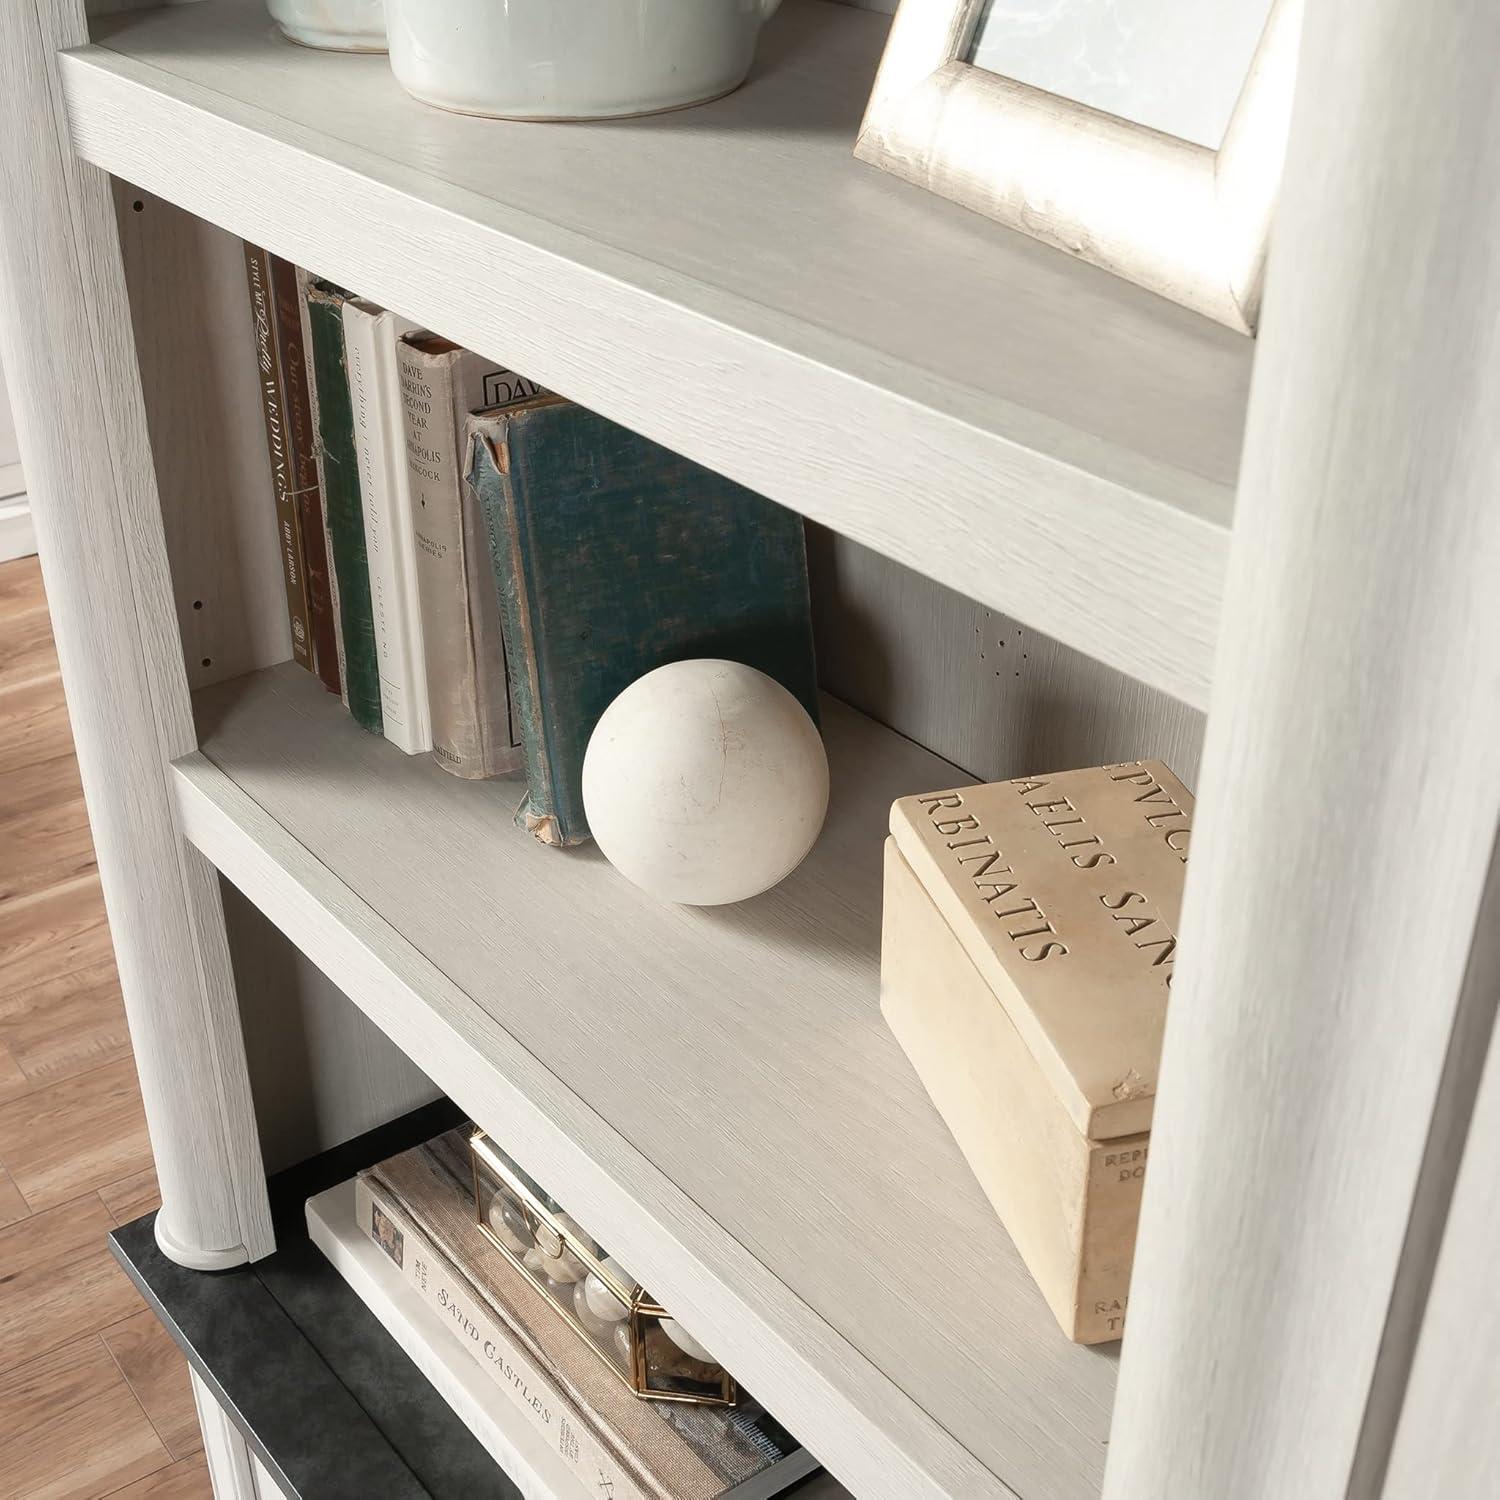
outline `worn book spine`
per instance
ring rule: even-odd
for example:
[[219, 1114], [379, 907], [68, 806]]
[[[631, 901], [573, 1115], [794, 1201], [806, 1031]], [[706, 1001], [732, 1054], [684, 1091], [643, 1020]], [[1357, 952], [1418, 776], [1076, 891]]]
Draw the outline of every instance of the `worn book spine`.
[[397, 346], [413, 519], [414, 559], [422, 622], [433, 754], [438, 763], [451, 773], [471, 780], [519, 771], [525, 760], [512, 713], [505, 647], [482, 519], [463, 481], [460, 443], [468, 411], [500, 396], [537, 387], [444, 340], [426, 334], [407, 336]]
[[341, 694], [341, 678], [318, 467], [316, 428], [313, 419], [303, 320], [303, 293], [297, 268], [274, 254], [269, 259], [284, 407], [289, 465], [300, 530], [304, 579], [314, 670], [329, 691]]
[[363, 1174], [356, 1180], [356, 1215], [359, 1226], [385, 1253], [427, 1304], [441, 1314], [452, 1336], [508, 1397], [517, 1417], [545, 1436], [551, 1449], [561, 1456], [589, 1494], [609, 1495], [614, 1500], [664, 1500], [660, 1491], [644, 1488], [572, 1413], [569, 1400], [506, 1327], [495, 1318], [466, 1276], [435, 1248], [417, 1223], [378, 1185]]
[[566, 794], [554, 774], [555, 762], [547, 747], [537, 638], [538, 628], [509, 475], [506, 447], [510, 424], [509, 412], [476, 413], [467, 424], [465, 484], [485, 521], [488, 550], [506, 644], [510, 695], [527, 774], [527, 790], [516, 812], [516, 822], [544, 844], [554, 847], [570, 847], [589, 840], [586, 824], [565, 815]]
[[311, 671], [315, 665], [301, 532], [288, 439], [288, 427], [272, 285], [271, 257], [265, 250], [246, 242], [244, 254], [251, 307], [258, 379], [271, 470], [274, 510], [294, 661]]
[[342, 630], [344, 679], [349, 709], [356, 722], [373, 734], [383, 733], [379, 671], [350, 390], [348, 385], [342, 314], [348, 294], [324, 281], [309, 285], [307, 302], [312, 340], [314, 377], [318, 396], [319, 445], [322, 461], [323, 493]]
[[589, 738], [608, 704], [637, 678], [671, 661], [712, 656], [745, 663], [785, 685], [817, 723], [817, 689], [802, 518], [585, 408], [547, 397], [471, 418], [468, 481], [485, 514], [527, 770], [527, 794], [516, 820], [545, 845], [566, 847], [590, 838], [582, 791], [582, 765]]
[[299, 301], [299, 318], [306, 361], [307, 381], [313, 440], [314, 465], [319, 493], [319, 528], [323, 543], [330, 616], [333, 630], [338, 691], [345, 708], [350, 705], [337, 577], [333, 564], [333, 544], [328, 522], [327, 485], [322, 445], [319, 436], [321, 428], [321, 410], [313, 358], [314, 344], [310, 309], [309, 292], [316, 279], [300, 266], [296, 271]]
[[351, 298], [343, 304], [343, 322], [378, 666], [384, 737], [407, 754], [420, 754], [431, 748], [425, 663], [415, 576], [414, 547], [402, 411], [396, 366], [396, 339], [412, 326], [372, 302]]

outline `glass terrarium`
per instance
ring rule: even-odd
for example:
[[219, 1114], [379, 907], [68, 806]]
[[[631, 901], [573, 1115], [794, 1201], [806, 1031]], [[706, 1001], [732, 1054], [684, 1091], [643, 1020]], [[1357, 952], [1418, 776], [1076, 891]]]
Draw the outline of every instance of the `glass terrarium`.
[[733, 1378], [574, 1219], [483, 1132], [476, 1130], [470, 1141], [478, 1226], [488, 1240], [531, 1280], [595, 1352], [638, 1396], [655, 1400], [732, 1406], [737, 1396]]

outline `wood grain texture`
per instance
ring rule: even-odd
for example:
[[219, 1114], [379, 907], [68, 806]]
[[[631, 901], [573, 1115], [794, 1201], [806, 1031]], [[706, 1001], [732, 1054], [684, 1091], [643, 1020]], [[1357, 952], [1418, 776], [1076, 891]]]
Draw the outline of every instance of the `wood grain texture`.
[[[82, 791], [71, 797], [55, 799], [44, 811], [18, 815], [0, 813], [0, 843], [6, 848], [6, 860], [0, 868], [0, 902], [26, 895], [87, 875], [95, 869], [93, 846]], [[53, 762], [43, 762], [44, 767], [59, 767], [65, 780], [74, 780], [73, 767], [65, 757]]]
[[72, 1343], [0, 1375], [0, 1471], [7, 1494], [21, 1500], [96, 1500], [169, 1465], [172, 1460], [101, 1341], [91, 1337]]
[[101, 1332], [100, 1338], [172, 1459], [181, 1460], [201, 1451], [203, 1445], [185, 1359], [153, 1311], [145, 1308], [130, 1318]]
[[3, 721], [0, 725], [0, 777], [9, 777], [14, 772], [56, 759], [69, 753], [73, 744], [67, 707], [55, 677], [43, 677], [18, 684], [5, 694]]
[[0, 1229], [30, 1215], [30, 1208], [7, 1171], [0, 1165]]
[[[1500, 144], [1491, 61], [1500, 47], [1500, 10], [1474, 0], [1447, 0], [1415, 10], [1397, 0], [1324, 0], [1309, 7], [1287, 177], [1272, 253], [1193, 852], [1105, 1493], [1112, 1500], [1164, 1495], [1368, 1496], [1376, 1481], [1361, 1463], [1409, 1357], [1400, 1321], [1412, 1252], [1444, 1209], [1420, 1191], [1434, 1130], [1446, 1130], [1448, 1065], [1500, 814], [1500, 511], [1500, 454], [1489, 420], [1500, 399]], [[1398, 918], [1379, 890], [1387, 875], [1399, 883]]]
[[[1494, 1294], [1494, 1254], [1500, 1235], [1500, 1036], [1494, 1027], [1500, 995], [1500, 854], [1496, 857], [1469, 967], [1465, 995], [1466, 1023], [1461, 1022], [1450, 1053], [1448, 1080], [1465, 1107], [1456, 1131], [1436, 1131], [1439, 1155], [1430, 1143], [1424, 1179], [1437, 1179], [1448, 1214], [1406, 1249], [1408, 1278], [1417, 1281], [1411, 1327], [1402, 1329], [1413, 1353], [1408, 1378], [1397, 1392], [1386, 1442], [1365, 1442], [1363, 1468], [1373, 1487], [1382, 1477], [1384, 1500], [1425, 1500], [1426, 1496], [1482, 1497], [1492, 1488], [1500, 1456], [1500, 1426], [1496, 1425], [1493, 1350], [1500, 1335], [1500, 1301]], [[1415, 1248], [1425, 1257], [1411, 1274]]]
[[166, 1206], [162, 1225], [187, 1250], [268, 1249], [271, 1238], [215, 880], [177, 836], [164, 762], [195, 743], [114, 215], [107, 179], [68, 151], [56, 49], [87, 39], [81, 0], [39, 0], [0, 13], [0, 194], [9, 208], [0, 224], [0, 345], [8, 375], [105, 898], [121, 937], [116, 954], [145, 1094], [155, 1120]]
[[[82, 798], [82, 788], [75, 757], [69, 751], [59, 756], [13, 769], [0, 776], [0, 828], [12, 818], [27, 817]], [[0, 731], [8, 717], [9, 697], [0, 698]], [[62, 696], [60, 679], [57, 684], [59, 700]], [[4, 619], [4, 606], [0, 604], [0, 620]]]
[[36, 986], [53, 976], [93, 967], [111, 960], [112, 945], [97, 874], [90, 874], [0, 904], [0, 993], [12, 994]]
[[133, 1060], [129, 1057], [32, 1092], [0, 1106], [0, 1158], [34, 1211], [59, 1205], [145, 1169], [152, 1158]]
[[[215, 1500], [206, 1458], [202, 1453], [172, 1464], [114, 1493], [110, 1500]], [[275, 1491], [266, 1493], [264, 1500], [279, 1500]]]
[[[130, 1056], [130, 1041], [113, 961], [108, 959], [0, 996], [0, 1043], [24, 1076], [26, 1090], [35, 1089]], [[6, 1094], [0, 1085], [0, 1099]]]
[[112, 1218], [97, 1197], [91, 1195], [31, 1216], [0, 1231], [0, 1344], [6, 1367], [14, 1367], [132, 1314], [140, 1307], [138, 1296], [108, 1251], [105, 1236], [113, 1226]]
[[159, 1207], [160, 1199], [154, 1168], [147, 1168], [97, 1190], [98, 1195], [110, 1214], [116, 1226], [124, 1225]]
[[[185, 829], [222, 870], [448, 1093], [505, 1139], [509, 1150], [716, 1346], [850, 1488], [868, 1495], [1093, 1494], [1099, 1482], [1113, 1368], [1110, 1353], [1069, 1347], [877, 1012], [880, 849], [891, 797], [964, 779], [950, 766], [828, 701], [824, 726], [836, 772], [829, 826], [808, 864], [777, 891], [729, 911], [662, 907], [620, 880], [594, 851], [548, 852], [514, 827], [506, 784], [464, 784], [361, 733], [307, 674], [286, 666], [199, 695], [204, 753], [179, 764]], [[340, 788], [358, 799], [359, 816], [345, 815]], [[935, 1273], [931, 1245], [946, 1247]]]
[[[6, 581], [0, 592], [0, 607], [6, 623], [5, 633], [0, 638], [0, 693], [41, 677], [56, 676], [58, 667], [52, 640], [39, 564], [32, 558], [14, 559], [14, 566], [5, 567]], [[4, 386], [0, 383], [0, 402], [5, 399]]]
[[619, 126], [560, 125], [547, 129], [453, 116], [419, 106], [398, 90], [383, 59], [334, 57], [276, 43], [256, 2], [145, 11], [95, 28], [100, 44], [64, 61], [74, 141], [89, 160], [319, 271], [943, 582], [1194, 703], [1206, 700], [1249, 361], [1246, 341], [1132, 286], [850, 161], [849, 152], [886, 28], [880, 18], [820, 3], [788, 4], [764, 32], [757, 71], [745, 88], [705, 108]]

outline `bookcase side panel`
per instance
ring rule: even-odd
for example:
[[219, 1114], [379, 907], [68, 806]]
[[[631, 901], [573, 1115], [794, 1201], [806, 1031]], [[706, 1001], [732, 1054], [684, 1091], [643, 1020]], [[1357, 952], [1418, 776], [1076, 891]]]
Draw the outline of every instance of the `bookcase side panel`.
[[161, 505], [177, 617], [189, 684], [193, 689], [289, 659], [292, 651], [267, 449], [254, 356], [254, 342], [242, 244], [238, 238], [116, 178], [111, 180]]
[[273, 1234], [249, 1116], [250, 1102], [217, 895], [206, 865], [180, 838], [165, 762], [193, 747], [195, 735], [170, 596], [162, 525], [109, 179], [71, 154], [60, 86], [58, 52], [87, 36], [81, 0], [40, 0], [0, 9], [0, 329], [73, 734], [163, 1201], [154, 1227], [161, 1250], [185, 1266], [218, 1266], [269, 1253]]
[[984, 781], [1147, 757], [1165, 761], [1190, 788], [1196, 780], [1205, 718], [1200, 712], [825, 528], [809, 525], [809, 557], [820, 680], [825, 689]]
[[268, 1172], [275, 1172], [374, 1128], [437, 1098], [440, 1091], [343, 993], [233, 886], [223, 881], [222, 892], [262, 1151]]

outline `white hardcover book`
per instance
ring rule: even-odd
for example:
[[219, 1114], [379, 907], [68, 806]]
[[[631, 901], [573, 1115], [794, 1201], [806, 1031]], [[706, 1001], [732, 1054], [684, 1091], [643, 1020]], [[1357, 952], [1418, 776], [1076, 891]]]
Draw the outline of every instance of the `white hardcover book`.
[[432, 749], [426, 662], [417, 589], [415, 539], [405, 445], [405, 429], [396, 358], [396, 340], [416, 326], [366, 299], [351, 299], [343, 305], [345, 351], [357, 453], [385, 738], [409, 755]]
[[516, 1339], [486, 1309], [480, 1296], [436, 1249], [421, 1229], [393, 1199], [361, 1176], [355, 1179], [355, 1215], [357, 1226], [387, 1258], [438, 1319], [449, 1343], [464, 1352], [476, 1374], [490, 1383], [511, 1422], [525, 1422], [572, 1471], [572, 1493], [607, 1495], [613, 1500], [659, 1500], [622, 1467], [594, 1433], [570, 1415], [553, 1381]]
[[443, 1316], [407, 1280], [383, 1250], [361, 1230], [356, 1214], [356, 1183], [351, 1179], [307, 1201], [306, 1218], [312, 1241], [528, 1500], [583, 1500], [590, 1494], [538, 1430], [517, 1415], [509, 1400], [456, 1341]]

